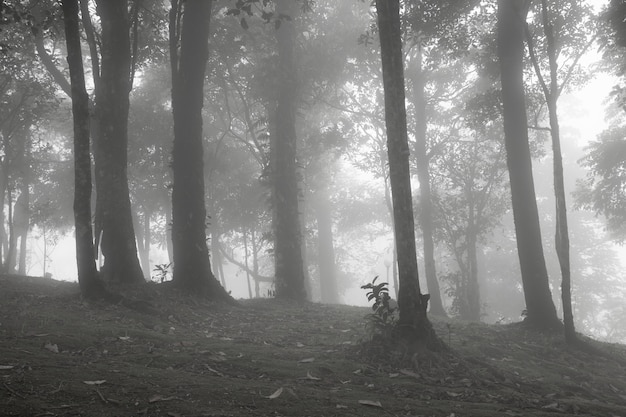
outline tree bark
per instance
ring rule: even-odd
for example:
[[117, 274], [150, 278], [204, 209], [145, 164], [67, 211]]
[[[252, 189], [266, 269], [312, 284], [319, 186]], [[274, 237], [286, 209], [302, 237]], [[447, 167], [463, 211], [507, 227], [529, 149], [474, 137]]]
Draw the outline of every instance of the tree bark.
[[102, 233], [100, 244], [104, 260], [102, 272], [106, 281], [124, 284], [142, 283], [144, 280], [138, 257], [130, 203], [127, 170], [129, 94], [131, 86], [130, 73], [130, 46], [128, 8], [128, 0], [96, 0], [97, 10], [100, 17], [102, 30], [101, 37], [101, 60], [100, 77], [95, 88], [95, 109], [98, 135], [94, 143], [95, 171], [97, 187], [96, 212], [96, 234]]
[[563, 167], [557, 106], [560, 90], [558, 83], [558, 70], [556, 44], [554, 29], [550, 22], [547, 0], [541, 0], [543, 29], [546, 40], [550, 74], [550, 86], [547, 85], [541, 72], [538, 61], [535, 55], [532, 40], [527, 32], [529, 51], [533, 64], [544, 94], [548, 110], [553, 153], [553, 170], [556, 220], [555, 245], [562, 276], [561, 295], [565, 336], [566, 340], [570, 343], [574, 343], [578, 341], [575, 330], [571, 298], [571, 280], [570, 249]]
[[297, 153], [296, 122], [297, 90], [295, 55], [295, 32], [294, 21], [297, 15], [298, 5], [292, 0], [276, 0], [276, 10], [278, 14], [289, 16], [291, 19], [282, 19], [276, 34], [278, 49], [278, 62], [277, 81], [278, 95], [274, 118], [275, 128], [274, 137], [271, 141], [271, 171], [273, 190], [273, 218], [276, 289], [276, 297], [295, 300], [306, 300], [304, 265], [302, 254], [302, 237], [298, 206], [298, 172], [296, 163]]
[[330, 203], [325, 189], [317, 194], [314, 202], [317, 221], [318, 235], [318, 249], [319, 277], [322, 303], [334, 304], [339, 303], [339, 296], [337, 288], [336, 269], [336, 264], [333, 237]]
[[523, 0], [498, 0], [497, 42], [501, 74], [503, 114], [506, 150], [511, 189], [513, 212], [526, 307], [526, 321], [533, 326], [543, 328], [551, 328], [560, 325], [551, 295], [543, 250], [534, 185], [528, 135], [523, 76], [524, 27], [527, 11], [524, 6], [527, 2]]
[[[172, 232], [174, 267], [172, 280], [176, 286], [190, 293], [221, 300], [232, 300], [213, 275], [207, 246], [205, 192], [204, 176], [202, 111], [204, 96], [204, 82], [208, 51], [209, 26], [212, 4], [212, 0], [188, 0], [180, 3], [176, 0], [172, 0], [172, 8], [170, 12], [170, 51], [172, 70], [172, 103], [174, 119], [174, 137], [172, 167], [173, 173], [172, 206]], [[180, 44], [180, 55], [177, 53]]]
[[385, 115], [390, 179], [393, 207], [396, 244], [398, 256], [399, 289], [398, 296], [399, 318], [399, 333], [401, 338], [413, 345], [421, 344], [433, 349], [439, 349], [440, 345], [427, 315], [427, 297], [421, 294], [418, 274], [412, 197], [409, 164], [409, 153], [406, 117], [403, 60], [399, 8], [399, 0], [377, 0], [376, 5], [380, 40], [385, 104]]
[[413, 92], [412, 96], [415, 112], [415, 132], [416, 140], [414, 148], [418, 180], [420, 185], [419, 204], [420, 212], [418, 217], [422, 231], [424, 260], [426, 281], [430, 295], [430, 313], [442, 317], [447, 317], [442, 300], [435, 266], [432, 209], [429, 160], [427, 153], [427, 125], [425, 91], [425, 73], [422, 68], [422, 55], [421, 46], [417, 46], [417, 55], [412, 70]]
[[67, 58], [70, 72], [72, 107], [74, 126], [74, 166], [75, 182], [74, 207], [76, 254], [79, 286], [84, 297], [89, 298], [98, 298], [104, 296], [105, 290], [96, 270], [91, 219], [91, 196], [92, 188], [90, 147], [89, 136], [90, 128], [89, 99], [86, 91], [82, 58], [78, 14], [78, 0], [63, 0], [62, 4], [68, 57]]

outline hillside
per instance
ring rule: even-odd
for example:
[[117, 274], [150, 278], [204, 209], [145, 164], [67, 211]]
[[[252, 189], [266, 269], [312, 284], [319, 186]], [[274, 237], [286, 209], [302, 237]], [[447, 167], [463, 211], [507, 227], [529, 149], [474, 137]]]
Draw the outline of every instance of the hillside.
[[230, 307], [189, 299], [155, 284], [133, 298], [144, 300], [136, 305], [157, 309], [147, 314], [123, 306], [84, 302], [79, 296], [77, 285], [38, 278], [4, 276], [0, 278], [0, 416], [447, 416], [626, 416], [626, 347], [593, 343], [608, 355], [597, 356], [567, 348], [560, 337], [527, 332], [521, 325], [493, 326], [455, 322], [434, 322], [438, 333], [454, 353], [428, 360], [391, 356], [374, 360], [362, 343], [366, 338], [364, 316], [370, 312], [365, 308], [313, 304], [297, 305], [268, 300], [243, 301], [240, 307]]

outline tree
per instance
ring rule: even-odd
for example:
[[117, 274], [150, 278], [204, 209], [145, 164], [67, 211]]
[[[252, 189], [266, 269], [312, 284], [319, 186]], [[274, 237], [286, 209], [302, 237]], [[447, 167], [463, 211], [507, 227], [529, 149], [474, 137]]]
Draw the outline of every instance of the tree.
[[400, 337], [412, 344], [417, 342], [433, 349], [439, 348], [438, 341], [427, 315], [428, 296], [421, 294], [418, 275], [413, 212], [409, 166], [409, 155], [405, 100], [403, 60], [399, 8], [399, 0], [377, 0], [376, 5], [380, 43], [385, 103], [385, 114], [390, 180], [393, 204], [395, 236], [398, 259], [399, 289], [398, 294], [399, 319], [398, 326]]
[[442, 151], [433, 161], [438, 168], [438, 172], [433, 173], [432, 182], [438, 191], [433, 198], [433, 205], [437, 208], [435, 216], [437, 235], [441, 241], [445, 243], [458, 267], [458, 271], [447, 274], [451, 282], [447, 293], [453, 296], [452, 310], [465, 320], [480, 321], [483, 313], [479, 283], [479, 265], [479, 256], [487, 234], [498, 225], [502, 216], [510, 207], [506, 202], [508, 191], [506, 187], [506, 170], [504, 146], [501, 142], [501, 129], [499, 124], [490, 126], [488, 121], [483, 119], [483, 129], [476, 131], [460, 129], [458, 139], [449, 140], [442, 144]]
[[296, 75], [295, 48], [295, 30], [294, 21], [297, 16], [297, 3], [292, 0], [276, 0], [276, 13], [283, 19], [277, 20], [276, 32], [278, 55], [278, 67], [276, 72], [278, 94], [274, 111], [271, 117], [275, 127], [271, 134], [271, 160], [270, 165], [272, 190], [276, 293], [276, 297], [303, 301], [306, 297], [301, 225], [299, 217], [298, 188], [296, 120], [296, 110], [298, 106], [298, 87]]
[[94, 140], [95, 175], [97, 192], [95, 225], [96, 239], [100, 246], [105, 260], [101, 271], [106, 281], [121, 283], [133, 283], [144, 282], [143, 276], [137, 254], [137, 249], [131, 211], [127, 172], [129, 95], [131, 88], [131, 48], [129, 31], [128, 0], [97, 0], [97, 11], [100, 18], [102, 32], [100, 36], [100, 68], [93, 68], [95, 80], [95, 111], [98, 136]]
[[76, 251], [79, 284], [82, 294], [87, 298], [97, 298], [104, 295], [104, 287], [98, 276], [95, 263], [91, 217], [91, 195], [92, 187], [91, 170], [89, 112], [89, 101], [86, 89], [83, 68], [78, 15], [78, 0], [63, 0], [62, 4], [72, 92], [72, 106], [74, 126], [74, 167], [75, 179], [74, 208]]
[[569, 13], [562, 19], [556, 19], [552, 16], [556, 10], [550, 10], [547, 0], [541, 0], [541, 10], [542, 26], [545, 39], [549, 73], [548, 82], [543, 75], [530, 31], [526, 24], [526, 31], [529, 54], [542, 91], [544, 96], [548, 112], [553, 153], [553, 168], [556, 220], [555, 245], [562, 275], [561, 290], [565, 335], [567, 342], [574, 343], [577, 339], [574, 324], [571, 296], [571, 274], [570, 247], [563, 168], [563, 159], [561, 149], [561, 139], [557, 106], [558, 99], [561, 92], [568, 82], [571, 75], [578, 65], [579, 60], [593, 41], [583, 37], [586, 44], [582, 45], [572, 42], [571, 47], [578, 47], [572, 55], [573, 62], [559, 84], [559, 66], [557, 61], [564, 48], [563, 42], [567, 37], [564, 28], [564, 21], [575, 21], [577, 27], [585, 25], [578, 18], [581, 10], [575, 3], [566, 7], [558, 7], [558, 12]]
[[524, 36], [524, 23], [528, 9], [525, 0], [498, 0], [497, 39], [502, 91], [502, 109], [508, 166], [517, 243], [526, 307], [526, 322], [535, 327], [557, 327], [559, 323], [550, 290], [541, 237], [532, 170], [532, 165], [529, 145], [523, 74]]
[[173, 277], [174, 284], [190, 293], [230, 301], [230, 297], [212, 274], [207, 244], [202, 129], [202, 111], [204, 96], [204, 82], [208, 51], [209, 24], [211, 16], [212, 0], [188, 0], [184, 2], [172, 0], [170, 14], [170, 53], [172, 77], [172, 105], [174, 120], [174, 139], [172, 155], [173, 186], [172, 193], [172, 233], [174, 266]]

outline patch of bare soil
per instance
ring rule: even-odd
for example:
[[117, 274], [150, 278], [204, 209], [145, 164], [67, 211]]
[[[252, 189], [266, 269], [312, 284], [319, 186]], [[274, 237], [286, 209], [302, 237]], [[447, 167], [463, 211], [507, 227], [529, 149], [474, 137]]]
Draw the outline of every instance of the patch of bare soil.
[[602, 356], [566, 347], [560, 335], [545, 335], [525, 330], [522, 325], [492, 326], [451, 321], [434, 323], [439, 335], [452, 349], [452, 354], [409, 356], [373, 351], [362, 342], [367, 340], [364, 316], [370, 312], [368, 308], [282, 303], [275, 300], [244, 301], [237, 307], [215, 304], [183, 296], [168, 287], [150, 284], [130, 295], [134, 302], [116, 306], [82, 301], [77, 285], [32, 277], [0, 276], [0, 416], [456, 416], [626, 416], [626, 347], [595, 343]]

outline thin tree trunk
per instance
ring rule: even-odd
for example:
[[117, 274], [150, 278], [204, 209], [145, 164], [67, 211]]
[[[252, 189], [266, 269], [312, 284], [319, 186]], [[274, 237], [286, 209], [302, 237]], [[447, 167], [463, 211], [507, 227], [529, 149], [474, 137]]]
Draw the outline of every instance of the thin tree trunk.
[[551, 295], [542, 244], [532, 170], [532, 165], [529, 145], [523, 76], [524, 26], [527, 12], [525, 0], [498, 0], [498, 23], [497, 27], [498, 51], [501, 73], [503, 116], [504, 121], [505, 143], [511, 190], [513, 211], [517, 242], [526, 306], [526, 321], [535, 327], [544, 328], [552, 328], [560, 324]]
[[249, 297], [251, 300], [253, 296], [252, 291], [251, 279], [249, 267], [249, 254], [248, 245], [247, 232], [245, 228], [242, 228], [243, 239], [244, 249], [244, 261], [246, 268], [246, 275]]
[[433, 349], [439, 349], [441, 345], [435, 334], [427, 315], [427, 297], [422, 295], [420, 291], [417, 263], [413, 209], [410, 178], [408, 138], [407, 131], [402, 50], [399, 5], [399, 0], [377, 0], [376, 3], [381, 49], [385, 103], [385, 113], [390, 180], [393, 206], [396, 243], [398, 254], [399, 289], [398, 296], [400, 336], [412, 345], [421, 344]]
[[252, 241], [253, 263], [253, 273], [255, 285], [255, 297], [258, 298], [260, 297], [260, 288], [258, 276], [259, 276], [258, 253], [258, 248], [256, 240], [256, 234], [254, 229], [252, 229], [251, 239]]
[[63, 0], [62, 4], [68, 55], [67, 59], [70, 71], [72, 106], [74, 125], [74, 171], [75, 179], [74, 210], [76, 249], [76, 254], [79, 286], [83, 295], [87, 298], [98, 298], [105, 295], [105, 289], [98, 276], [96, 268], [91, 219], [91, 196], [92, 188], [89, 134], [90, 130], [89, 101], [85, 86], [82, 58], [78, 16], [78, 0]]
[[417, 55], [412, 69], [413, 91], [412, 95], [415, 112], [415, 124], [416, 130], [415, 155], [418, 180], [420, 185], [419, 204], [420, 209], [419, 218], [423, 239], [423, 248], [426, 280], [430, 296], [430, 313], [442, 317], [447, 317], [441, 297], [440, 289], [436, 271], [434, 256], [433, 220], [429, 160], [426, 147], [427, 139], [427, 125], [425, 91], [425, 73], [422, 67], [422, 53], [421, 46], [417, 46]]
[[577, 339], [574, 323], [571, 296], [571, 282], [570, 249], [563, 167], [557, 106], [560, 89], [558, 85], [558, 68], [554, 29], [550, 22], [547, 0], [542, 0], [542, 18], [544, 34], [546, 38], [550, 75], [550, 87], [547, 86], [541, 72], [534, 50], [531, 37], [527, 36], [530, 54], [546, 100], [548, 110], [553, 153], [553, 168], [556, 220], [555, 244], [562, 277], [561, 293], [564, 327], [566, 340], [570, 343], [575, 343]]
[[317, 219], [318, 237], [318, 249], [319, 275], [321, 298], [322, 303], [334, 304], [339, 302], [339, 296], [337, 288], [336, 267], [331, 215], [330, 202], [324, 189], [316, 195], [315, 202], [315, 211]]

